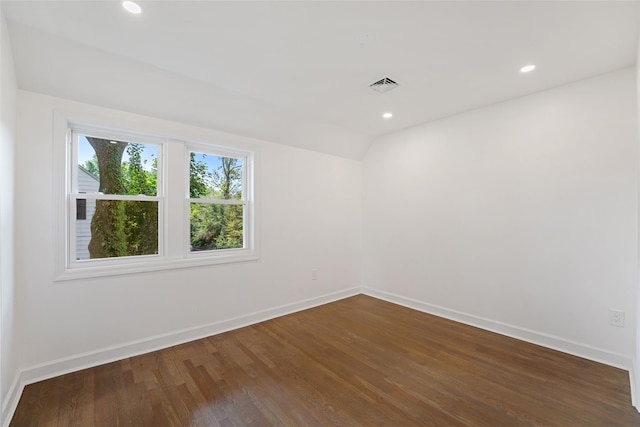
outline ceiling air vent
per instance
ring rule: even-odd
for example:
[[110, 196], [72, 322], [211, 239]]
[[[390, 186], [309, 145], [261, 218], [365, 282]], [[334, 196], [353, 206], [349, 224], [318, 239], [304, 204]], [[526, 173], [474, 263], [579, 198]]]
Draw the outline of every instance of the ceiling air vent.
[[387, 77], [385, 77], [371, 84], [370, 83], [370, 87], [377, 92], [381, 93], [385, 93], [397, 87], [398, 87], [398, 83], [391, 79]]

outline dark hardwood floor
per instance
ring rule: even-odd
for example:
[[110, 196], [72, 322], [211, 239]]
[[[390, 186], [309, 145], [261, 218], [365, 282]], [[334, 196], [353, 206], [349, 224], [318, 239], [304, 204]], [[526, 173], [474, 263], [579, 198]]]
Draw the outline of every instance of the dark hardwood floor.
[[640, 415], [631, 407], [628, 374], [624, 371], [360, 295], [330, 304], [197, 341], [43, 381], [26, 387], [10, 426], [354, 426], [640, 426]]

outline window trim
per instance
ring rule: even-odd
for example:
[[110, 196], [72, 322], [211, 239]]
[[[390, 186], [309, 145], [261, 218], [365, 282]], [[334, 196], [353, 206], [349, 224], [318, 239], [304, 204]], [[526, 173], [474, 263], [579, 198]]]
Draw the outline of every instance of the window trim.
[[[256, 195], [256, 159], [260, 153], [254, 140], [224, 133], [100, 108], [96, 107], [97, 112], [81, 113], [55, 109], [53, 116], [53, 178], [54, 234], [54, 282], [70, 280], [114, 276], [118, 275], [252, 261], [259, 260], [257, 221], [258, 205]], [[158, 184], [158, 195], [149, 197], [158, 197], [165, 208], [159, 207], [159, 254], [97, 259], [71, 266], [69, 250], [73, 217], [75, 206], [71, 196], [73, 161], [71, 129], [90, 130], [93, 135], [111, 133], [138, 142], [158, 145], [158, 141], [162, 141], [162, 153], [159, 152], [158, 177], [164, 181]], [[247, 192], [249, 210], [246, 222], [250, 231], [244, 238], [247, 242], [247, 248], [192, 253], [184, 248], [183, 241], [189, 242], [189, 215], [185, 216], [184, 207], [188, 201], [189, 169], [183, 166], [189, 157], [180, 160], [180, 154], [194, 148], [218, 154], [233, 153], [233, 157], [241, 153], [247, 157]], [[177, 183], [174, 177], [181, 177], [183, 172], [187, 179]], [[169, 154], [178, 156], [178, 161], [169, 162]], [[125, 196], [139, 200], [137, 196]]]
[[[239, 256], [250, 252], [254, 244], [254, 199], [253, 180], [254, 157], [253, 152], [246, 150], [234, 149], [192, 142], [185, 144], [185, 200], [184, 204], [185, 228], [184, 250], [187, 258], [204, 258], [212, 255], [219, 256]], [[243, 248], [223, 249], [203, 251], [191, 251], [190, 244], [190, 211], [191, 203], [199, 203], [229, 205], [243, 205]], [[238, 200], [212, 199], [206, 199], [190, 198], [190, 156], [192, 152], [222, 157], [242, 159], [242, 199]]]
[[[68, 209], [67, 213], [68, 221], [68, 234], [66, 248], [68, 252], [66, 268], [70, 270], [80, 268], [90, 268], [86, 265], [111, 265], [118, 266], [138, 258], [163, 258], [165, 253], [165, 240], [163, 223], [165, 215], [164, 167], [163, 151], [166, 143], [162, 138], [149, 136], [116, 129], [106, 130], [102, 127], [98, 128], [88, 125], [77, 125], [68, 124], [69, 132], [68, 148], [71, 158], [68, 169]], [[96, 200], [135, 201], [139, 202], [143, 201], [158, 202], [158, 253], [154, 254], [84, 260], [76, 260], [77, 249], [76, 245], [77, 241], [76, 212], [76, 202], [79, 198]], [[157, 150], [157, 168], [158, 172], [156, 184], [156, 196], [138, 195], [103, 194], [99, 193], [79, 193], [76, 187], [78, 183], [78, 168], [74, 165], [79, 165], [78, 156], [78, 139], [80, 135], [156, 146]]]

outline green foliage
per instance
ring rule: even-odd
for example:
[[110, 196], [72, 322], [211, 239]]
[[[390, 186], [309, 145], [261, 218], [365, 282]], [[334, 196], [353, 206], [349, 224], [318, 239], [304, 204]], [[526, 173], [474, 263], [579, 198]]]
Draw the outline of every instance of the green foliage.
[[[157, 193], [157, 159], [153, 159], [153, 162], [149, 171], [144, 169], [141, 154], [144, 148], [143, 144], [128, 143], [126, 150], [128, 157], [128, 161], [122, 164], [121, 178], [125, 189], [125, 194], [132, 195], [142, 195], [155, 196]], [[146, 164], [146, 160], [143, 162]]]
[[[125, 201], [124, 206], [124, 214], [123, 219], [125, 226], [127, 255], [142, 255], [158, 253], [158, 207], [157, 202], [139, 201]], [[157, 192], [157, 159], [153, 160], [150, 170], [144, 170], [141, 153], [145, 147], [141, 144], [129, 143], [126, 149], [129, 159], [122, 164], [121, 178], [127, 195], [141, 195], [155, 196]]]
[[222, 216], [222, 205], [199, 203], [191, 203], [190, 242], [192, 249], [197, 251], [217, 249], [216, 241], [223, 229]]
[[238, 159], [230, 158], [221, 158], [221, 166], [213, 173], [213, 185], [221, 199], [241, 199], [241, 190], [242, 180], [241, 176], [242, 170], [242, 166]]
[[146, 255], [158, 253], [158, 203], [146, 201], [125, 201], [123, 218], [126, 238], [127, 255]]
[[216, 248], [218, 249], [243, 248], [243, 217], [242, 206], [236, 205], [225, 205], [223, 211], [223, 225], [220, 233], [216, 239]]
[[191, 152], [190, 155], [190, 198], [201, 198], [206, 196], [208, 192], [207, 181], [212, 175], [207, 171], [207, 167], [205, 163], [200, 161], [196, 161], [195, 157], [195, 153]]
[[239, 205], [226, 205], [202, 203], [191, 203], [191, 246], [193, 251], [239, 248], [243, 248], [243, 207]]
[[97, 157], [94, 153], [94, 155], [91, 160], [86, 160], [83, 166], [88, 172], [95, 176], [99, 178], [100, 174], [99, 175], [98, 161]]
[[[239, 205], [226, 205], [211, 203], [191, 203], [190, 240], [191, 248], [195, 251], [238, 248], [243, 248], [243, 207]], [[192, 167], [191, 171], [192, 183], [192, 198], [227, 199], [241, 199], [242, 181], [242, 165], [238, 159], [228, 158], [220, 158], [221, 164], [210, 176], [211, 187], [206, 187], [206, 183], [209, 176], [205, 175], [206, 165], [198, 164], [192, 155]], [[193, 194], [193, 185], [194, 173], [205, 187], [197, 187], [200, 191], [195, 198]]]

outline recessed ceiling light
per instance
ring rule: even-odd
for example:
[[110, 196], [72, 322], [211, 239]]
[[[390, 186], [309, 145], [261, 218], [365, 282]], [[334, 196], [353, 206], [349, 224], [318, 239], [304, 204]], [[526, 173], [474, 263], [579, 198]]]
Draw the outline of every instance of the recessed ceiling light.
[[532, 65], [527, 65], [521, 68], [520, 71], [522, 73], [527, 73], [533, 71], [536, 67], [535, 65], [531, 64]]
[[382, 117], [385, 119], [389, 119], [394, 115], [390, 112], [385, 112], [387, 113], [384, 113]]
[[142, 8], [136, 3], [132, 1], [123, 1], [121, 5], [125, 8], [124, 9], [131, 13], [135, 14], [139, 14], [142, 12]]

